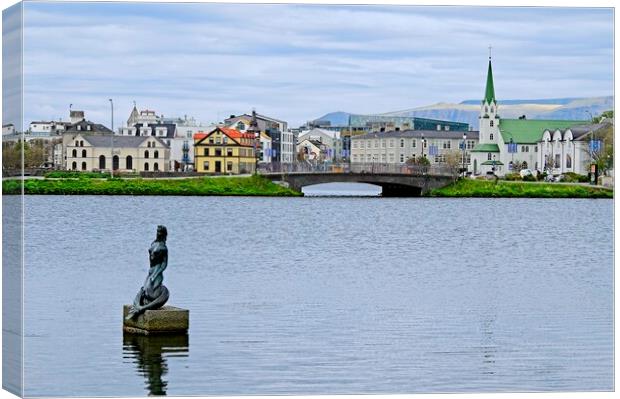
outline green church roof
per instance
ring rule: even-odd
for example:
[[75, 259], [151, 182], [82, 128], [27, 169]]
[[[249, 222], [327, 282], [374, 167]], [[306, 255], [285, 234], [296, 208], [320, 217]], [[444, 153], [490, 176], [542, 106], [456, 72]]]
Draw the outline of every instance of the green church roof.
[[516, 119], [500, 119], [499, 127], [503, 140], [507, 145], [511, 140], [515, 143], [522, 144], [534, 144], [540, 141], [545, 130], [565, 129], [575, 125], [582, 125], [588, 121], [564, 120], [538, 120]]
[[485, 93], [485, 97], [484, 101], [488, 103], [496, 102], [494, 88], [492, 69], [491, 60], [489, 57], [489, 60], [486, 86]]
[[497, 144], [478, 144], [470, 151], [473, 152], [499, 152], [499, 148]]
[[483, 165], [493, 165], [498, 166], [505, 165], [500, 161], [486, 161], [480, 164]]

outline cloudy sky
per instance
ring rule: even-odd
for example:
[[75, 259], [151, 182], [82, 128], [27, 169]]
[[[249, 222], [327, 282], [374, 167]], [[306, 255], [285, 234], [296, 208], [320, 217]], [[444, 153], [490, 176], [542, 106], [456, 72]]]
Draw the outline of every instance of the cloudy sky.
[[613, 87], [613, 16], [612, 9], [509, 8], [385, 6], [358, 6], [126, 3], [27, 3], [24, 9], [24, 117], [25, 121], [67, 118], [69, 104], [86, 111], [88, 119], [110, 125], [109, 97], [115, 100], [115, 127], [126, 121], [134, 99], [139, 107], [152, 109], [167, 116], [191, 115], [206, 123], [256, 108], [258, 112], [289, 121], [293, 126], [335, 110], [362, 113], [388, 112], [441, 102], [456, 102], [483, 97], [489, 44], [492, 48], [496, 93], [499, 99], [526, 99], [612, 95]]

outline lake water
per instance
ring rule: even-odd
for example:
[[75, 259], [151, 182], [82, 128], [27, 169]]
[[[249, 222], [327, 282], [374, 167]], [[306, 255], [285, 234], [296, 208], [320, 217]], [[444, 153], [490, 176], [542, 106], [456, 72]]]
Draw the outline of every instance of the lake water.
[[[374, 198], [123, 197], [91, 196], [28, 196], [26, 200], [25, 249], [25, 395], [30, 396], [94, 396], [296, 394], [547, 391], [613, 390], [613, 202], [609, 200]], [[171, 292], [169, 304], [190, 309], [189, 335], [147, 338], [122, 334], [122, 305], [132, 301], [148, 270], [147, 250], [159, 223], [168, 226], [169, 263], [164, 282]]]

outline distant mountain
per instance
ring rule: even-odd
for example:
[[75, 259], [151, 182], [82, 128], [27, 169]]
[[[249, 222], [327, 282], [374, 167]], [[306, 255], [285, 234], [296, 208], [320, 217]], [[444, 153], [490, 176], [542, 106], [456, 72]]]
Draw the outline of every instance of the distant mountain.
[[[523, 114], [529, 119], [551, 119], [586, 120], [607, 110], [613, 109], [613, 96], [603, 96], [605, 97], [517, 100], [506, 100], [498, 102], [499, 115], [504, 118], [517, 118]], [[474, 129], [478, 129], [478, 118], [480, 110], [480, 100], [467, 100], [460, 103], [441, 103], [420, 107], [385, 113], [377, 115], [419, 117], [469, 123]], [[349, 113], [343, 112], [325, 114], [320, 120], [329, 120], [332, 125], [343, 126], [347, 124]]]

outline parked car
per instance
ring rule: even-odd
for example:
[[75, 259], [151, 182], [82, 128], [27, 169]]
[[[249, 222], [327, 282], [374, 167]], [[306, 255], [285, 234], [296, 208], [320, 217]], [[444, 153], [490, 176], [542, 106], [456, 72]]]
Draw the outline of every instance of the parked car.
[[526, 176], [530, 176], [534, 174], [533, 173], [530, 169], [522, 169], [519, 173], [522, 178]]

